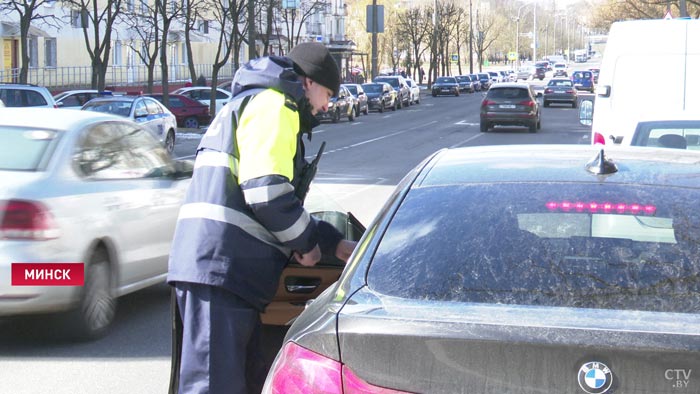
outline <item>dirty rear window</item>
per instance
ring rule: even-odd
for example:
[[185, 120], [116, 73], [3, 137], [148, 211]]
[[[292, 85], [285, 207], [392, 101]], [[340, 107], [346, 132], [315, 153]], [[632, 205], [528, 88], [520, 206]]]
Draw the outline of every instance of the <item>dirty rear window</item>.
[[622, 187], [613, 185], [591, 187], [572, 184], [508, 184], [430, 187], [411, 190], [393, 219], [377, 250], [368, 274], [368, 284], [374, 291], [398, 297], [446, 301], [696, 313], [700, 312], [700, 214], [695, 213], [700, 194], [698, 190], [638, 186]]
[[529, 94], [527, 89], [523, 88], [493, 88], [488, 91], [487, 97], [493, 99], [525, 99], [529, 98]]

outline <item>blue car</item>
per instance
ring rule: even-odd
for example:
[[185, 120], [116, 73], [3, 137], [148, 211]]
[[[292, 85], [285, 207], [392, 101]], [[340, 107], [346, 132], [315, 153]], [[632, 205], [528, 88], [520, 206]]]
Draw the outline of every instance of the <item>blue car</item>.
[[571, 79], [574, 85], [577, 90], [584, 90], [588, 91], [592, 93], [594, 92], [594, 77], [592, 71], [577, 71], [572, 74]]

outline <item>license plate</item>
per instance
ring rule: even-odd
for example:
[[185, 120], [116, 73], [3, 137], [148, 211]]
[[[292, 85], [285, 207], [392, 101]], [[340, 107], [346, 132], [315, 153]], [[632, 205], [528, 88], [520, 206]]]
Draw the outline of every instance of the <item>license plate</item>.
[[442, 88], [442, 91], [444, 92], [448, 92], [451, 90], [448, 88]]
[[514, 105], [503, 104], [498, 106], [500, 107], [498, 108], [509, 109], [514, 109], [517, 107]]

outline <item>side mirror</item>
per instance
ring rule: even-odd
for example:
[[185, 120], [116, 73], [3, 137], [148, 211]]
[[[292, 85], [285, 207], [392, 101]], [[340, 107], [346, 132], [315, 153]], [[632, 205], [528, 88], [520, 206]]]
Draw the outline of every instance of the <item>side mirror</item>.
[[592, 126], [593, 108], [593, 102], [590, 100], [583, 100], [580, 104], [579, 115], [579, 119], [581, 125], [587, 126]]

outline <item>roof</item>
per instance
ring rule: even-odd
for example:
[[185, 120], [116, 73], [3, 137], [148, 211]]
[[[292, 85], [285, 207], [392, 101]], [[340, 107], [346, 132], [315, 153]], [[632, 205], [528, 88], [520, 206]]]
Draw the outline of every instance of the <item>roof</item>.
[[97, 112], [85, 111], [78, 111], [50, 108], [41, 108], [19, 107], [17, 108], [0, 108], [0, 125], [4, 126], [25, 127], [52, 130], [61, 130], [70, 129], [82, 124], [89, 122], [115, 120], [123, 121], [124, 118], [109, 114]]
[[554, 182], [629, 183], [700, 188], [700, 152], [671, 149], [658, 149], [646, 147], [605, 147], [605, 157], [617, 163], [618, 171], [609, 175], [599, 176], [587, 171], [585, 165], [600, 153], [600, 147], [589, 145], [506, 145], [496, 146], [468, 147], [444, 150], [437, 154], [419, 177], [417, 184], [421, 187], [452, 184], [512, 182]]

